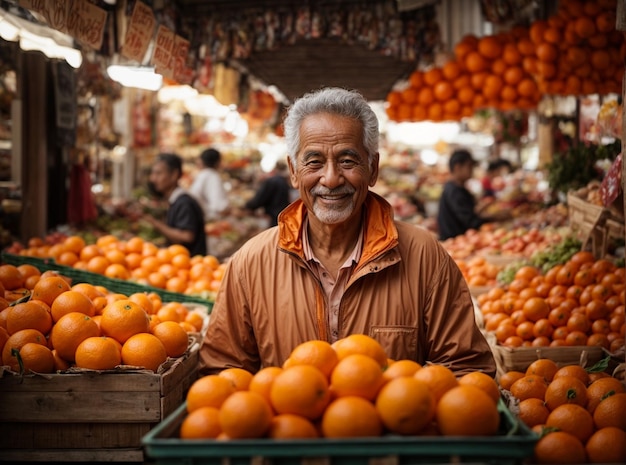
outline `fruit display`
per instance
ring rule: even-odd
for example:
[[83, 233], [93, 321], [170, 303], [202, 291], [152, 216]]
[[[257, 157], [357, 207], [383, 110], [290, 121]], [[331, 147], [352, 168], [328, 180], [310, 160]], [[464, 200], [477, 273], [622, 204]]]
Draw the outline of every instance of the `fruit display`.
[[[135, 293], [127, 295], [85, 282], [73, 284], [71, 279], [53, 271], [40, 272], [36, 267], [26, 264], [17, 266], [4, 264], [0, 266], [0, 283], [4, 296], [0, 301], [0, 343], [3, 365], [17, 373], [54, 373], [73, 369], [112, 370], [136, 367], [156, 372], [169, 359], [180, 357], [186, 353], [190, 344], [190, 334], [201, 333], [205, 328], [208, 316], [206, 310], [192, 309], [179, 302], [165, 302], [155, 293]], [[24, 285], [33, 286], [23, 293]]]
[[579, 251], [563, 264], [554, 266], [543, 273], [539, 268], [529, 265], [518, 268], [509, 284], [497, 286], [478, 297], [477, 302], [484, 317], [485, 329], [494, 335], [497, 343], [505, 347], [523, 347], [598, 346], [612, 353], [623, 353], [626, 323], [624, 319], [625, 269], [606, 259], [596, 259], [589, 251]]
[[533, 463], [626, 463], [626, 386], [623, 382], [602, 371], [587, 370], [579, 365], [560, 365], [549, 359], [537, 359], [524, 372], [508, 371], [499, 378], [500, 387], [510, 396], [512, 409], [524, 423], [540, 436], [535, 446]]
[[51, 246], [39, 238], [31, 238], [26, 247], [18, 248], [17, 254], [23, 256], [54, 259], [58, 264], [102, 275], [109, 278], [125, 280], [173, 292], [206, 297], [212, 297], [218, 289], [225, 270], [225, 265], [212, 255], [191, 257], [187, 248], [177, 244], [160, 247], [137, 236], [122, 240], [113, 235], [102, 235], [89, 245], [81, 236], [73, 235], [64, 237]]
[[459, 377], [442, 365], [422, 366], [411, 360], [388, 361], [385, 351], [378, 342], [368, 336], [359, 334], [348, 336], [332, 344], [320, 340], [304, 342], [294, 349], [282, 367], [266, 367], [254, 374], [238, 368], [228, 368], [217, 374], [200, 377], [189, 389], [186, 400], [187, 413], [179, 431], [181, 439], [215, 438], [225, 440], [248, 438], [340, 438], [381, 436], [385, 434], [404, 435], [485, 436], [497, 435], [500, 419], [497, 405], [501, 394], [494, 379], [484, 373], [472, 372]]
[[542, 95], [579, 95], [620, 93], [622, 88], [623, 58], [626, 51], [622, 34], [615, 29], [616, 2], [583, 2], [574, 0], [558, 2], [557, 11], [548, 18], [534, 21], [528, 27], [516, 26], [509, 30], [481, 37], [467, 35], [454, 46], [452, 57], [441, 66], [414, 70], [404, 87], [392, 90], [387, 96], [386, 112], [390, 119], [396, 121], [457, 121], [464, 117], [472, 116], [475, 111], [484, 108], [494, 108], [502, 111], [535, 109]]

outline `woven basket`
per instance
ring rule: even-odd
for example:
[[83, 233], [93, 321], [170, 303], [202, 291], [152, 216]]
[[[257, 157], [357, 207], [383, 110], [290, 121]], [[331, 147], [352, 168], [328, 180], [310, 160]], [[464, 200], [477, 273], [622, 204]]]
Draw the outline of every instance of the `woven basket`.
[[550, 347], [532, 347], [510, 348], [497, 345], [492, 345], [492, 351], [500, 370], [504, 372], [511, 371], [520, 371], [525, 372], [529, 365], [533, 362], [539, 359], [550, 359], [557, 363], [558, 366], [563, 366], [576, 364], [584, 367], [588, 367], [592, 366], [603, 358], [606, 354], [602, 347], [592, 346]]

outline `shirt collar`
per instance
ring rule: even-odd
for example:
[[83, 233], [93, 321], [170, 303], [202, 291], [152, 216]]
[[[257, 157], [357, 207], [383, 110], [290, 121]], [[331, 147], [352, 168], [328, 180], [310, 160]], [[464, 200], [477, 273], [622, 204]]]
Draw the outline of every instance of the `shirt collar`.
[[185, 191], [182, 187], [178, 186], [174, 190], [168, 199], [168, 204], [173, 204], [179, 197], [185, 193]]
[[[308, 215], [304, 219], [302, 233], [303, 250], [306, 261], [310, 261], [312, 260], [318, 263], [321, 263], [315, 256], [309, 241], [308, 232]], [[363, 228], [361, 227], [357, 242], [351, 254], [347, 258], [342, 267], [350, 266], [354, 263], [358, 263], [361, 256], [363, 245]]]

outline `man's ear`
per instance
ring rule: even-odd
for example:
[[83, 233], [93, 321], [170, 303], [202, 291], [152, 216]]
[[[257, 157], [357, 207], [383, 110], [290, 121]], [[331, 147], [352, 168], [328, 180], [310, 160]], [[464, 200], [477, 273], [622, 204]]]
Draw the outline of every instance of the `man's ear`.
[[292, 186], [294, 189], [298, 189], [298, 180], [296, 174], [296, 167], [292, 165], [292, 157], [288, 155], [287, 159], [289, 171], [289, 174]]
[[370, 170], [371, 170], [369, 183], [367, 184], [371, 187], [373, 187], [377, 181], [378, 176], [379, 172], [379, 153], [377, 152], [372, 159]]

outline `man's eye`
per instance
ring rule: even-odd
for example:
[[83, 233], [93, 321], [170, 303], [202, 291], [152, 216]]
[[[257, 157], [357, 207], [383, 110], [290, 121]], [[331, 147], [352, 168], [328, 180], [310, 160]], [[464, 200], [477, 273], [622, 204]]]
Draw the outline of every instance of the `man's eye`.
[[308, 160], [305, 164], [306, 166], [313, 167], [317, 167], [322, 165], [322, 162], [318, 160]]
[[351, 159], [344, 159], [340, 161], [341, 166], [344, 167], [352, 167], [356, 165], [357, 164], [355, 160]]

